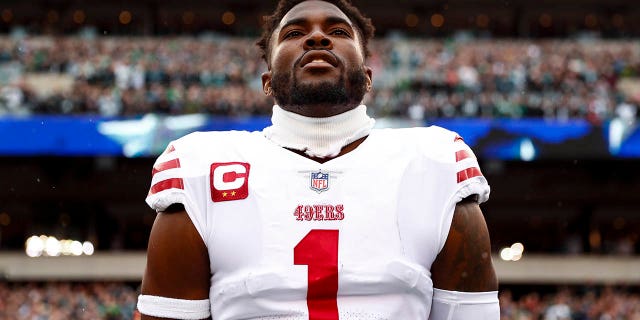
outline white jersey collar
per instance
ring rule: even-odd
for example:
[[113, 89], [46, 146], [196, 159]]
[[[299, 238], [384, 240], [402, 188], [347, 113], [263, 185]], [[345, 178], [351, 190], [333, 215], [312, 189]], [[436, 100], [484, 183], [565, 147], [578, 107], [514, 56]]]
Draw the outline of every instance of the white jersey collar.
[[265, 137], [282, 147], [302, 151], [308, 156], [319, 158], [334, 157], [338, 155], [343, 147], [352, 142], [368, 135], [375, 124], [375, 120], [366, 114], [366, 105], [361, 105], [353, 109], [334, 116], [323, 118], [308, 117], [284, 110], [277, 105], [273, 106], [272, 125], [263, 130]]

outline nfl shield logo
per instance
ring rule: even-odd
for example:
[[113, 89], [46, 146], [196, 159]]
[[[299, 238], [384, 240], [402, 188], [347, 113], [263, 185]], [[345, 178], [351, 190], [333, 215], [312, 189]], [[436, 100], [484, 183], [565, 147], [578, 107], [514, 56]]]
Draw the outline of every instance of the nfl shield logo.
[[321, 171], [317, 172], [311, 172], [310, 187], [311, 189], [319, 193], [328, 190], [329, 186], [329, 173], [323, 173]]

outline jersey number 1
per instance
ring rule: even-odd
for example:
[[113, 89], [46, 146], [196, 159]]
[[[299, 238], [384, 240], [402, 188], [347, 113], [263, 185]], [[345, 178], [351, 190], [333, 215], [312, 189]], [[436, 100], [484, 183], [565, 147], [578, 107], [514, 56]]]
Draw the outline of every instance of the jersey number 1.
[[309, 314], [309, 320], [338, 320], [337, 294], [338, 288], [338, 250], [339, 230], [329, 230], [313, 229], [294, 247], [294, 265], [308, 265], [308, 280], [307, 303]]

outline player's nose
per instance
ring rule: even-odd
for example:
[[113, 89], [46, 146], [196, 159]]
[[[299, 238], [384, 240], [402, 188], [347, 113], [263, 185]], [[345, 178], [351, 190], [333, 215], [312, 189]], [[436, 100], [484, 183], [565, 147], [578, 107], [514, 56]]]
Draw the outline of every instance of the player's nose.
[[329, 37], [327, 37], [325, 33], [319, 30], [316, 30], [308, 35], [306, 40], [304, 42], [304, 50], [319, 49], [326, 49], [331, 50], [333, 47], [333, 43]]

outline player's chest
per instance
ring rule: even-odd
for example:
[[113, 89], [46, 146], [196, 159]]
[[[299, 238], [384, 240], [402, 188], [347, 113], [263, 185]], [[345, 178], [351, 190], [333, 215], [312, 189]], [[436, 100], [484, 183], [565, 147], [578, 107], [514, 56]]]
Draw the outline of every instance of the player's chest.
[[[211, 191], [214, 201], [210, 201], [207, 214], [213, 219], [212, 237], [214, 245], [234, 243], [245, 252], [259, 253], [263, 256], [275, 257], [282, 256], [284, 260], [290, 259], [291, 250], [308, 236], [320, 236], [313, 243], [340, 242], [341, 252], [351, 252], [348, 256], [377, 256], [381, 254], [399, 253], [403, 246], [399, 228], [403, 224], [412, 224], [413, 216], [399, 211], [400, 207], [422, 207], [418, 193], [423, 191], [420, 185], [423, 174], [420, 170], [409, 165], [407, 161], [390, 159], [384, 163], [371, 161], [323, 165], [310, 162], [284, 164], [267, 161], [257, 161], [243, 164], [233, 163], [216, 166], [211, 173]], [[313, 230], [334, 230], [334, 233], [318, 233]], [[416, 205], [407, 204], [406, 201], [415, 201]], [[411, 193], [416, 193], [416, 197], [407, 197]]]
[[376, 227], [377, 222], [385, 224], [394, 219], [394, 213], [399, 201], [407, 201], [407, 197], [398, 197], [417, 190], [422, 180], [423, 173], [404, 162], [391, 160], [385, 163], [355, 162], [333, 164], [321, 164], [310, 161], [279, 163], [265, 159], [248, 162], [238, 161], [212, 164], [210, 174], [208, 208], [217, 220], [231, 214], [254, 218], [245, 220], [249, 224], [253, 219], [262, 224], [271, 222], [289, 226], [319, 226], [328, 225], [337, 226], [360, 225]]

